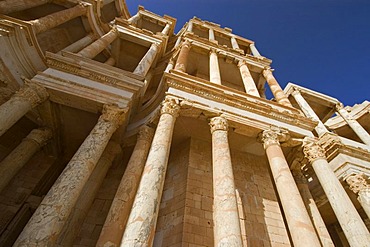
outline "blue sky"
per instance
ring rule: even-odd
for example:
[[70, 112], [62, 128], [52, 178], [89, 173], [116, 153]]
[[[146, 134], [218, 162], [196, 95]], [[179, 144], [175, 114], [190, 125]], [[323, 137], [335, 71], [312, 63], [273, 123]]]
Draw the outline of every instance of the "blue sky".
[[126, 0], [131, 14], [135, 14], [138, 5], [142, 5], [148, 10], [161, 15], [166, 14], [177, 18], [177, 31], [181, 28], [185, 22], [194, 16], [232, 28], [234, 33], [254, 41], [261, 54], [273, 60], [272, 66], [275, 70], [274, 74], [283, 88], [289, 81], [339, 99], [346, 105], [351, 105], [369, 100], [370, 82], [370, 0], [228, 0]]

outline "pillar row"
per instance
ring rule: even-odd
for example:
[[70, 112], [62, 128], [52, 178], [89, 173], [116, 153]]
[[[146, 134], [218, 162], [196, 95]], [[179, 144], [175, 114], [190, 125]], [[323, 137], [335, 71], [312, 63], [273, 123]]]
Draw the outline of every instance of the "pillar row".
[[111, 246], [119, 246], [122, 238], [129, 215], [137, 190], [147, 157], [154, 133], [154, 131], [151, 127], [143, 126], [140, 130], [138, 135], [136, 144], [118, 188], [109, 211], [104, 224], [99, 238], [97, 242], [96, 246], [100, 247]]
[[243, 60], [242, 60], [238, 62], [238, 65], [242, 79], [246, 93], [257, 97], [260, 97], [255, 83], [251, 74], [245, 61]]
[[10, 181], [17, 173], [30, 159], [40, 148], [46, 144], [48, 140], [52, 137], [52, 132], [48, 129], [33, 129], [22, 141], [4, 160], [0, 162], [0, 172], [1, 176], [0, 183], [0, 190], [1, 192]]
[[284, 92], [275, 78], [272, 73], [272, 70], [269, 68], [267, 68], [263, 70], [263, 75], [265, 78], [271, 90], [271, 91], [275, 98], [278, 103], [283, 105], [285, 106], [292, 107], [292, 106]]
[[360, 247], [367, 246], [370, 242], [370, 235], [364, 223], [340, 182], [326, 160], [325, 151], [320, 145], [313, 141], [306, 140], [303, 149], [305, 156], [309, 161], [312, 166], [315, 173], [339, 222], [351, 247]]
[[82, 4], [79, 4], [75, 6], [74, 7], [57, 12], [38, 19], [29, 21], [33, 26], [34, 30], [36, 34], [41, 33], [60, 25], [67, 22], [68, 21], [80, 16], [85, 15], [87, 11], [87, 7]]
[[92, 59], [93, 58], [109, 46], [118, 36], [118, 29], [114, 28], [109, 31], [109, 32], [105, 34], [100, 38], [95, 41], [80, 51], [78, 54], [84, 57], [90, 58]]
[[156, 225], [166, 172], [175, 121], [179, 113], [180, 107], [178, 104], [176, 99], [170, 98], [166, 98], [161, 109], [161, 114], [144, 169], [136, 196], [131, 211], [121, 243], [121, 246], [152, 246], [154, 238]]
[[210, 120], [210, 125], [212, 136], [212, 152], [213, 174], [213, 192], [214, 196], [213, 209], [214, 233], [214, 246], [220, 247], [223, 246], [238, 247], [243, 245], [242, 242], [240, 222], [238, 213], [238, 209], [235, 191], [235, 186], [228, 139], [228, 127], [227, 120], [222, 117], [215, 117]]
[[308, 212], [311, 217], [313, 224], [319, 237], [319, 239], [323, 247], [334, 247], [332, 240], [325, 224], [317, 206], [310, 191], [306, 177], [303, 175], [301, 170], [298, 168], [292, 171], [293, 176], [295, 180], [299, 191], [305, 204], [306, 208]]
[[284, 212], [289, 230], [294, 246], [305, 247], [321, 246], [303, 201], [293, 177], [280, 145], [279, 139], [284, 138], [289, 133], [285, 133], [278, 129], [270, 129], [262, 132], [262, 139], [272, 174], [276, 187]]
[[367, 178], [363, 175], [365, 174], [353, 174], [346, 179], [347, 184], [348, 183], [349, 187], [354, 193], [358, 195], [358, 197], [357, 198], [368, 217], [370, 220], [370, 185]]
[[127, 110], [114, 106], [106, 105], [103, 109], [103, 113], [99, 118], [97, 123], [65, 168], [57, 180], [44, 198], [39, 206], [19, 236], [14, 246], [54, 246], [74, 206], [75, 206], [79, 196], [107, 145], [111, 137], [116, 130], [125, 120], [125, 115]]
[[0, 136], [2, 135], [30, 110], [46, 100], [49, 96], [45, 88], [35, 83], [31, 82], [26, 82], [9, 100], [0, 106]]

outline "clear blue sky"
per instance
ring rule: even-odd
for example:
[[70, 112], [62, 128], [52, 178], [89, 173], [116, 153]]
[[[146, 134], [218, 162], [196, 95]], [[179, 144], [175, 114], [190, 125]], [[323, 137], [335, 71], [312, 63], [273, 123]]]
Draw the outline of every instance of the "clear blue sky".
[[232, 28], [234, 33], [254, 41], [261, 54], [273, 60], [272, 66], [275, 70], [274, 74], [283, 88], [290, 81], [303, 86], [339, 99], [346, 105], [352, 105], [370, 99], [370, 0], [214, 0], [126, 0], [131, 14], [136, 13], [138, 5], [142, 5], [148, 10], [161, 15], [166, 14], [177, 18], [177, 25], [176, 30], [180, 30], [184, 23], [194, 16]]

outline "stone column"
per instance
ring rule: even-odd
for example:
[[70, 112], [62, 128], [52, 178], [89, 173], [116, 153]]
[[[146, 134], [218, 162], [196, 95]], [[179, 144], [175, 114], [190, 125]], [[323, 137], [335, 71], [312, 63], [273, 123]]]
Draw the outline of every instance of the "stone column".
[[45, 88], [35, 83], [31, 82], [26, 82], [9, 100], [0, 106], [0, 136], [2, 135], [30, 110], [40, 104], [48, 98], [48, 94]]
[[108, 58], [104, 63], [105, 64], [109, 65], [114, 66], [116, 62], [116, 61], [112, 56]]
[[150, 47], [148, 51], [141, 60], [138, 65], [135, 69], [133, 73], [138, 75], [145, 76], [149, 70], [158, 52], [158, 48], [159, 48], [158, 44], [154, 43], [150, 46]]
[[211, 40], [211, 41], [215, 40], [214, 30], [211, 28], [209, 28], [209, 40]]
[[240, 49], [236, 39], [234, 36], [231, 36], [231, 44], [233, 49]]
[[221, 78], [219, 66], [217, 53], [215, 49], [211, 49], [210, 52], [210, 58], [209, 62], [210, 62], [209, 66], [210, 70], [210, 82], [220, 85], [221, 85]]
[[250, 43], [250, 48], [253, 56], [257, 57], [261, 57], [260, 53], [259, 52], [255, 46], [255, 45], [253, 42], [251, 45]]
[[325, 150], [315, 142], [311, 141], [305, 141], [303, 151], [306, 157], [310, 162], [321, 185], [337, 218], [351, 247], [360, 247], [367, 246], [370, 242], [370, 235], [364, 223], [355, 208], [343, 187], [328, 163], [325, 156]]
[[246, 93], [257, 97], [260, 97], [255, 83], [250, 72], [246, 63], [246, 61], [242, 60], [241, 59], [238, 63], [238, 65], [241, 75], [244, 86]]
[[191, 21], [189, 21], [187, 29], [188, 32], [193, 32], [193, 22]]
[[282, 130], [276, 129], [277, 130], [270, 129], [262, 132], [262, 138], [271, 170], [286, 219], [289, 230], [294, 246], [305, 247], [321, 246], [319, 240], [306, 209], [295, 182], [280, 145], [279, 139], [286, 138], [287, 133], [282, 132]]
[[165, 73], [166, 71], [167, 73], [171, 70], [173, 69], [174, 65], [174, 60], [171, 58], [168, 63], [165, 69]]
[[49, 0], [16, 0], [18, 1], [10, 0], [3, 0], [5, 1], [0, 1], [0, 13], [3, 14], [7, 14], [24, 10], [39, 6], [47, 3], [51, 1]]
[[91, 44], [94, 40], [94, 38], [92, 34], [90, 34], [73, 43], [62, 50], [62, 51], [73, 52], [77, 52], [84, 48], [85, 47]]
[[315, 228], [318, 235], [321, 243], [323, 247], [334, 247], [334, 245], [331, 238], [326, 226], [324, 222], [317, 206], [308, 187], [307, 180], [303, 175], [301, 170], [297, 168], [292, 171], [293, 176], [295, 180], [299, 191], [305, 204], [306, 208], [310, 215]]
[[180, 45], [181, 41], [181, 36], [179, 36], [176, 41], [175, 46], [174, 44], [174, 48], [176, 48]]
[[240, 223], [239, 219], [237, 202], [235, 192], [235, 188], [233, 172], [229, 147], [228, 140], [228, 127], [227, 120], [222, 117], [215, 117], [210, 120], [210, 125], [212, 136], [213, 185], [213, 192], [214, 196], [213, 209], [214, 231], [214, 246], [221, 247], [221, 246], [236, 247], [242, 247], [242, 243]]
[[289, 101], [287, 97], [284, 92], [275, 78], [272, 73], [272, 70], [269, 68], [265, 68], [263, 71], [263, 75], [265, 78], [271, 90], [271, 91], [275, 98], [278, 103], [284, 105], [284, 106], [293, 107]]
[[346, 179], [347, 184], [348, 183], [349, 187], [354, 193], [358, 195], [357, 199], [360, 203], [368, 217], [370, 220], [370, 186], [368, 180], [369, 179], [364, 176], [364, 174], [353, 174]]
[[0, 162], [0, 172], [1, 176], [0, 183], [0, 191], [2, 191], [9, 182], [17, 173], [29, 160], [51, 137], [53, 135], [49, 129], [33, 129], [22, 141], [4, 160]]
[[38, 19], [29, 21], [33, 26], [34, 30], [36, 34], [41, 33], [67, 22], [68, 21], [80, 16], [85, 15], [87, 11], [87, 6], [86, 8], [83, 4], [79, 4], [74, 7], [57, 12]]
[[83, 189], [68, 219], [63, 228], [63, 230], [58, 239], [58, 246], [73, 246], [73, 242], [75, 238], [80, 231], [75, 228], [79, 229], [82, 225], [85, 218], [104, 180], [116, 156], [122, 151], [120, 145], [112, 141], [109, 141], [95, 168]]
[[171, 25], [168, 23], [167, 23], [161, 33], [165, 35], [168, 35]]
[[182, 72], [186, 73], [188, 59], [189, 51], [190, 53], [191, 46], [190, 42], [186, 40], [182, 45], [179, 53], [175, 67], [175, 70], [178, 70]]
[[128, 19], [128, 22], [131, 24], [137, 24], [138, 20], [139, 22], [140, 17], [140, 13], [138, 11], [136, 14]]
[[143, 126], [139, 132], [136, 145], [128, 163], [124, 174], [122, 178], [104, 224], [98, 241], [97, 242], [96, 246], [100, 247], [111, 246], [119, 246], [125, 229], [126, 224], [137, 190], [144, 167], [145, 162], [148, 154], [151, 142], [153, 138], [154, 131], [151, 127]]
[[92, 59], [93, 58], [109, 46], [118, 36], [118, 32], [116, 28], [114, 28], [97, 40], [93, 42], [93, 43], [81, 50], [78, 54], [84, 57], [90, 58]]
[[180, 107], [174, 98], [166, 98], [163, 104], [159, 121], [152, 143], [144, 169], [136, 196], [131, 211], [121, 243], [121, 247], [132, 246], [152, 246], [154, 238], [156, 225], [161, 198], [163, 190], [165, 176], [168, 160], [175, 120], [178, 115]]
[[344, 109], [343, 104], [339, 103], [336, 106], [337, 111], [338, 113], [356, 134], [366, 145], [370, 147], [370, 136], [368, 132], [354, 119], [353, 119], [347, 111], [348, 110]]
[[110, 106], [106, 105], [103, 109], [103, 112], [95, 126], [80, 147], [52, 187], [44, 198], [39, 206], [19, 236], [14, 246], [54, 246], [74, 206], [75, 206], [79, 196], [113, 134], [120, 125], [124, 122], [126, 110], [120, 108], [115, 106]]
[[291, 93], [294, 98], [301, 109], [306, 116], [315, 120], [319, 123], [318, 124], [315, 128], [316, 132], [317, 132], [318, 136], [320, 136], [328, 132], [329, 132], [325, 126], [313, 110], [308, 103], [303, 97], [298, 89], [293, 89], [295, 90]]

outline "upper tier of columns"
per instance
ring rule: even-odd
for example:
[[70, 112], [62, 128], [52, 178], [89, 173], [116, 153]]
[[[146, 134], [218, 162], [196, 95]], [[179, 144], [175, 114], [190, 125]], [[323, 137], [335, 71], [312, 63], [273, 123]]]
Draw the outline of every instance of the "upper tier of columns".
[[289, 230], [294, 246], [306, 247], [321, 246], [320, 242], [314, 228], [303, 201], [283, 152], [281, 148], [279, 139], [286, 138], [287, 133], [277, 128], [263, 131], [261, 137], [264, 146], [276, 187], [284, 212]]
[[78, 54], [84, 57], [91, 58], [93, 58], [109, 46], [118, 36], [118, 32], [116, 28], [114, 28], [100, 38], [95, 41], [80, 51]]
[[273, 75], [272, 70], [271, 68], [265, 68], [263, 71], [263, 75], [265, 78], [271, 90], [271, 91], [275, 98], [278, 103], [289, 107], [293, 107], [292, 106], [284, 92], [277, 81]]
[[362, 247], [367, 246], [370, 242], [370, 234], [360, 216], [334, 172], [326, 160], [325, 151], [319, 144], [311, 140], [305, 140], [303, 148], [304, 155], [310, 163], [320, 183], [337, 218], [351, 247]]
[[19, 236], [14, 246], [54, 246], [68, 218], [76, 204], [80, 194], [94, 169], [109, 141], [111, 137], [116, 130], [124, 121], [127, 110], [114, 106], [105, 105], [102, 114], [99, 118], [97, 123], [75, 154], [52, 187], [44, 198], [39, 206]]

